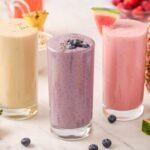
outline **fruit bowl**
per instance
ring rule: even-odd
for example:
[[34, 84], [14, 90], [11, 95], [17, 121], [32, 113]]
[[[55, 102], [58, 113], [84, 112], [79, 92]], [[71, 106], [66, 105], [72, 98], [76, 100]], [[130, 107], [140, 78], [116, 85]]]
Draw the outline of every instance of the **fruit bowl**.
[[112, 0], [112, 4], [120, 11], [120, 17], [126, 19], [133, 19], [138, 20], [144, 22], [148, 22], [150, 15], [150, 0]]
[[150, 11], [138, 12], [135, 13], [129, 10], [123, 9], [119, 9], [120, 13], [120, 18], [127, 19], [133, 19], [138, 20], [144, 22], [148, 22], [148, 21], [150, 17]]

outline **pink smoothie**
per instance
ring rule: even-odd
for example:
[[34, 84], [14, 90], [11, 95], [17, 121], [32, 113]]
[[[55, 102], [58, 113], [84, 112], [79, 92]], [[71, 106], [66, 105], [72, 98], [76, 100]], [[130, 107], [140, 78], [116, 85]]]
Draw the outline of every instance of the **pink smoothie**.
[[146, 25], [140, 22], [132, 20], [124, 19], [119, 19], [110, 27], [103, 27], [103, 44], [104, 42], [103, 49], [103, 75], [104, 79], [103, 84], [104, 89], [103, 93], [104, 103], [105, 106], [111, 109], [120, 110], [130, 110], [136, 108], [141, 104], [143, 99], [144, 83], [145, 61], [146, 46], [147, 36], [147, 30]]
[[[91, 39], [85, 36], [77, 34], [66, 34], [68, 35], [63, 35], [52, 38], [48, 43], [48, 67], [49, 89], [50, 105], [50, 109], [51, 123], [53, 127], [58, 128], [70, 129], [79, 128], [84, 126], [90, 123], [92, 118], [93, 93], [93, 78], [94, 56], [94, 41]], [[81, 40], [85, 43], [89, 44], [89, 48], [78, 47], [74, 49], [70, 49], [66, 48], [66, 44], [68, 40], [72, 40], [73, 39], [77, 39]]]

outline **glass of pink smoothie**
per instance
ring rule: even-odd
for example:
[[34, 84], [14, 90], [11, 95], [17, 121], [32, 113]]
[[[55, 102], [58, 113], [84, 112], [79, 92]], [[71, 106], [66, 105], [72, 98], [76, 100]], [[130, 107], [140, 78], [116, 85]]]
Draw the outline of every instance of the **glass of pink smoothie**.
[[65, 35], [61, 35], [53, 38], [49, 40], [48, 45], [48, 68], [49, 90], [50, 108], [51, 130], [54, 134], [61, 138], [68, 140], [75, 140], [83, 138], [88, 136], [91, 130], [92, 113], [93, 101], [93, 81], [94, 59], [94, 41], [90, 38], [83, 35], [75, 34], [69, 34]]
[[146, 55], [147, 33], [147, 28], [145, 24], [141, 22], [133, 20], [125, 19], [118, 19], [112, 26], [103, 28], [103, 103], [104, 105], [103, 110], [106, 115], [112, 114], [116, 115], [118, 119], [123, 121], [132, 120], [139, 117], [143, 113], [144, 107], [142, 104], [143, 98], [144, 84], [145, 62]]

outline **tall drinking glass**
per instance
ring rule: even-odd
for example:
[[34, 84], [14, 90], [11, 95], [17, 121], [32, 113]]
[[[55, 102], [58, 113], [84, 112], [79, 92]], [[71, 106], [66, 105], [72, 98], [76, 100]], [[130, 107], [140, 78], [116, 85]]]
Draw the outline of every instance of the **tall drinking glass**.
[[3, 8], [5, 7], [10, 18], [14, 18], [12, 17], [18, 18], [22, 18], [23, 14], [27, 14], [27, 13], [35, 11], [39, 11], [43, 10], [43, 0], [2, 0], [2, 2], [0, 2], [1, 5], [1, 3], [3, 4]]
[[21, 18], [22, 16], [22, 14], [24, 14], [34, 11], [39, 11], [43, 9], [43, 0], [14, 0], [14, 16], [17, 18]]
[[144, 107], [142, 104], [143, 98], [144, 84], [145, 62], [146, 55], [147, 33], [147, 28], [145, 24], [141, 22], [133, 20], [125, 19], [118, 19], [112, 26], [103, 28], [103, 101], [104, 105], [103, 110], [106, 115], [113, 114], [117, 116], [119, 120], [125, 121], [134, 119], [140, 116], [143, 112]]
[[74, 140], [83, 138], [88, 136], [91, 130], [92, 120], [93, 95], [93, 81], [94, 59], [94, 41], [88, 37], [83, 35], [75, 34], [66, 34], [68, 35], [63, 35], [52, 38], [48, 43], [48, 68], [49, 90], [50, 110], [51, 128], [52, 132], [61, 138], [69, 140]]
[[0, 108], [4, 110], [4, 115], [11, 118], [20, 120], [22, 119], [26, 119], [36, 114], [37, 112], [37, 62], [36, 64], [37, 56], [37, 33], [38, 31], [34, 28], [30, 27], [21, 19], [11, 19], [9, 20], [1, 20], [0, 23], [0, 79]]

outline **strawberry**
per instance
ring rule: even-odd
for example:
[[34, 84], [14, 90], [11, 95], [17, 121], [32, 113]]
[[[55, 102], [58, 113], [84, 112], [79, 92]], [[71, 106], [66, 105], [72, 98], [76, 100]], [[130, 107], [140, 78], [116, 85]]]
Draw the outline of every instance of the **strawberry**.
[[141, 0], [124, 0], [124, 4], [126, 5], [133, 6], [138, 6], [136, 5], [140, 4]]

